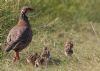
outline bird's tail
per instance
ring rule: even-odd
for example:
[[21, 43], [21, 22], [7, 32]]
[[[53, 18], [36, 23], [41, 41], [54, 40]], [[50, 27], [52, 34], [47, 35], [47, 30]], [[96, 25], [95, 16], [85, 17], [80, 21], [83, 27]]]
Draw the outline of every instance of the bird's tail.
[[5, 50], [6, 52], [10, 52], [8, 51], [12, 50], [12, 48], [13, 46], [7, 44]]

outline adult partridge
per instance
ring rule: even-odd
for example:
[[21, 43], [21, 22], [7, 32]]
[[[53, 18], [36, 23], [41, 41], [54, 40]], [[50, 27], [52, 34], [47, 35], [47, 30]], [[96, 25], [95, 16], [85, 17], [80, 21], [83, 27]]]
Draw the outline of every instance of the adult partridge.
[[10, 31], [7, 37], [7, 43], [5, 51], [8, 52], [12, 50], [16, 51], [15, 52], [14, 63], [15, 61], [20, 59], [19, 54], [19, 52], [28, 46], [32, 39], [32, 32], [30, 24], [28, 18], [26, 14], [32, 11], [32, 8], [27, 6], [26, 6], [22, 8], [21, 11], [18, 23], [17, 22], [17, 26], [16, 24]]

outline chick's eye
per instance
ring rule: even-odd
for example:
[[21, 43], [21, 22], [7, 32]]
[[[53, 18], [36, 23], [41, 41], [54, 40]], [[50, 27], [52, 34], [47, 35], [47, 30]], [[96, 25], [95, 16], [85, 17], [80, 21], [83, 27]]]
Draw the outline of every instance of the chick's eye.
[[25, 10], [21, 10], [21, 13], [25, 12], [23, 11]]

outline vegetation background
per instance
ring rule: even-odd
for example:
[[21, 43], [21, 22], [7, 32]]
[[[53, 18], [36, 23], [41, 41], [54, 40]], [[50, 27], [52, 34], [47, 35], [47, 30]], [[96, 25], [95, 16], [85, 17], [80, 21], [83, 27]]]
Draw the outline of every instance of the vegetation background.
[[[100, 0], [0, 0], [0, 48], [0, 71], [99, 71], [100, 69]], [[32, 27], [33, 33], [33, 37], [32, 41], [28, 47], [28, 48], [24, 50], [20, 53], [21, 55], [21, 60], [17, 63], [14, 64], [12, 61], [13, 57], [13, 51], [9, 52], [11, 53], [6, 53], [2, 50], [1, 49], [4, 49], [4, 43], [7, 35], [9, 31], [17, 22], [19, 17], [21, 7], [26, 6], [26, 5], [31, 6], [35, 9], [32, 13], [28, 15]], [[48, 46], [51, 52], [52, 60], [53, 62], [46, 68], [45, 66], [37, 68], [34, 67], [34, 66], [27, 64], [26, 65], [26, 60], [25, 60], [29, 53], [40, 52], [41, 50], [44, 46]], [[72, 57], [73, 58], [69, 58], [64, 55], [64, 42], [67, 40], [72, 40], [74, 43], [74, 53]]]

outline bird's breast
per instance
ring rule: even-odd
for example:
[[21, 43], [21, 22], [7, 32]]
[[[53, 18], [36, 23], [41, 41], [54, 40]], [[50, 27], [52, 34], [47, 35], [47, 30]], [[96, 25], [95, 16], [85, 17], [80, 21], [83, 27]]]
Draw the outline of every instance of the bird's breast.
[[19, 20], [19, 23], [18, 21], [17, 26], [22, 27], [30, 25], [29, 24], [29, 23], [23, 20]]

